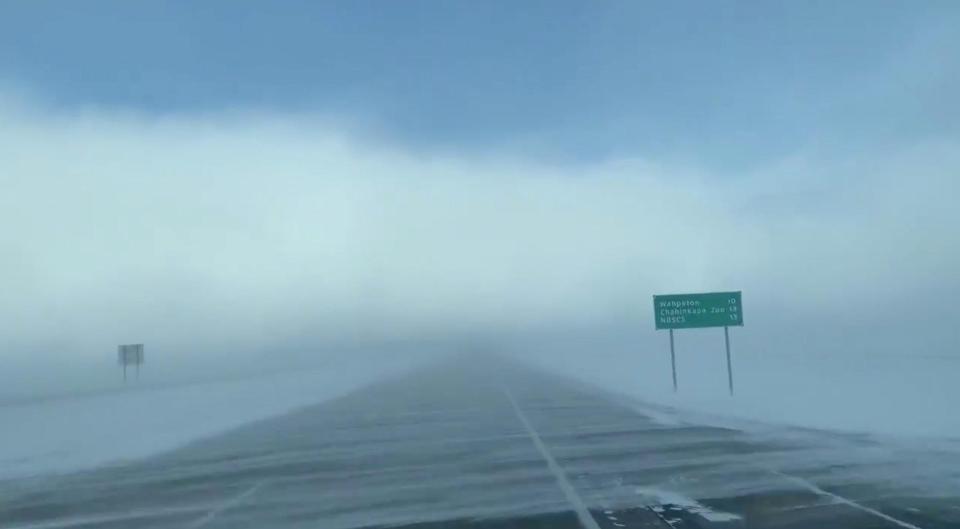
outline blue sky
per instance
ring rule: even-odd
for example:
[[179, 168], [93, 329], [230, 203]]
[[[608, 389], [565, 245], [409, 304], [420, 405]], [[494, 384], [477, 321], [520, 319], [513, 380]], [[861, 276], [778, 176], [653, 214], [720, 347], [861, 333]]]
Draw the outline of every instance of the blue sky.
[[960, 9], [955, 2], [557, 2], [553, 1], [429, 2], [306, 2], [192, 1], [152, 2], [99, 1], [75, 2], [7, 2], [0, 10], [0, 80], [63, 107], [95, 105], [128, 107], [153, 113], [191, 113], [250, 107], [288, 113], [315, 113], [336, 117], [364, 131], [415, 149], [467, 151], [508, 150], [565, 162], [626, 156], [685, 161], [738, 172], [803, 149], [865, 148], [957, 132], [960, 80], [957, 53]]

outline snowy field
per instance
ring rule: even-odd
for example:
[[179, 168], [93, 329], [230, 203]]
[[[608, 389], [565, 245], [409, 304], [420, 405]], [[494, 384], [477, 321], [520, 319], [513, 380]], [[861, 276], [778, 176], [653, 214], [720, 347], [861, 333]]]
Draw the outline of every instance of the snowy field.
[[688, 413], [700, 413], [698, 420], [732, 418], [758, 422], [905, 438], [960, 440], [960, 423], [953, 408], [960, 399], [960, 359], [948, 355], [874, 354], [789, 354], [738, 346], [738, 329], [731, 329], [735, 396], [729, 395], [722, 329], [677, 333], [677, 367], [679, 392], [672, 392], [669, 342], [665, 331], [658, 349], [599, 341], [561, 344], [535, 351], [525, 357], [532, 364], [612, 392], [630, 396], [646, 402], [670, 406]]
[[194, 440], [213, 435], [249, 422], [289, 412], [302, 407], [332, 399], [380, 379], [398, 374], [415, 367], [416, 362], [396, 363], [378, 362], [373, 365], [341, 366], [336, 370], [321, 370], [271, 375], [254, 379], [199, 383], [185, 386], [119, 391], [75, 398], [62, 398], [25, 404], [0, 406], [0, 424], [4, 425], [0, 443], [0, 480], [74, 471], [149, 456], [169, 450]]

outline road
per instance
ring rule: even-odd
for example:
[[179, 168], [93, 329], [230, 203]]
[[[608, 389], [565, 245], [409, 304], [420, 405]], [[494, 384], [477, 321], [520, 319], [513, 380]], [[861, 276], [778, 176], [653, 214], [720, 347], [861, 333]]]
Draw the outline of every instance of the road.
[[468, 527], [478, 529], [537, 528], [629, 529], [800, 528], [960, 528], [960, 460], [953, 451], [885, 447], [866, 437], [786, 428], [737, 428], [703, 424], [654, 407], [640, 405], [574, 382], [502, 360], [463, 358], [369, 386], [342, 398], [233, 430], [151, 459], [64, 476], [0, 483], [0, 527], [5, 529], [220, 528], [424, 529]]

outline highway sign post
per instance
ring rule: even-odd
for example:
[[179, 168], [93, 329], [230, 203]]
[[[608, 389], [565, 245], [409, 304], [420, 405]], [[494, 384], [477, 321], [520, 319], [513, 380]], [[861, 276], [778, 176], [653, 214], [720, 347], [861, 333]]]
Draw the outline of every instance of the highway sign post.
[[724, 327], [729, 392], [732, 396], [734, 391], [730, 349], [729, 326], [743, 326], [742, 296], [740, 291], [728, 292], [685, 294], [653, 295], [655, 326], [656, 330], [669, 329], [671, 361], [674, 391], [677, 391], [677, 379], [673, 331], [679, 329], [718, 327]]
[[143, 344], [127, 344], [118, 346], [118, 361], [123, 367], [124, 382], [127, 380], [127, 365], [135, 365], [136, 369], [136, 377], [139, 378], [139, 373], [140, 365], [144, 363], [144, 357]]

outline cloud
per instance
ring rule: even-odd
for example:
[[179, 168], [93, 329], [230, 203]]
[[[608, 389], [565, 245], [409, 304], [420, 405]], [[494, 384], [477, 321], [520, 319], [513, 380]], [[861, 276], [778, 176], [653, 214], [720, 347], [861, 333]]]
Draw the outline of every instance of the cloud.
[[[156, 116], [96, 108], [63, 113], [6, 97], [0, 105], [0, 272], [5, 286], [0, 302], [0, 331], [6, 338], [5, 355], [71, 356], [100, 354], [117, 342], [145, 340], [181, 356], [201, 350], [267, 350], [280, 344], [324, 344], [611, 325], [648, 326], [652, 293], [743, 288], [746, 308], [755, 317], [768, 312], [809, 320], [828, 315], [833, 322], [882, 320], [890, 304], [932, 302], [928, 293], [957, 287], [958, 212], [950, 200], [958, 195], [959, 145], [949, 137], [876, 153], [825, 157], [803, 152], [747, 175], [718, 174], [706, 168], [620, 158], [566, 168], [495, 152], [429, 155], [369, 140], [321, 118], [251, 112]], [[853, 299], [859, 304], [854, 318], [848, 310]]]

